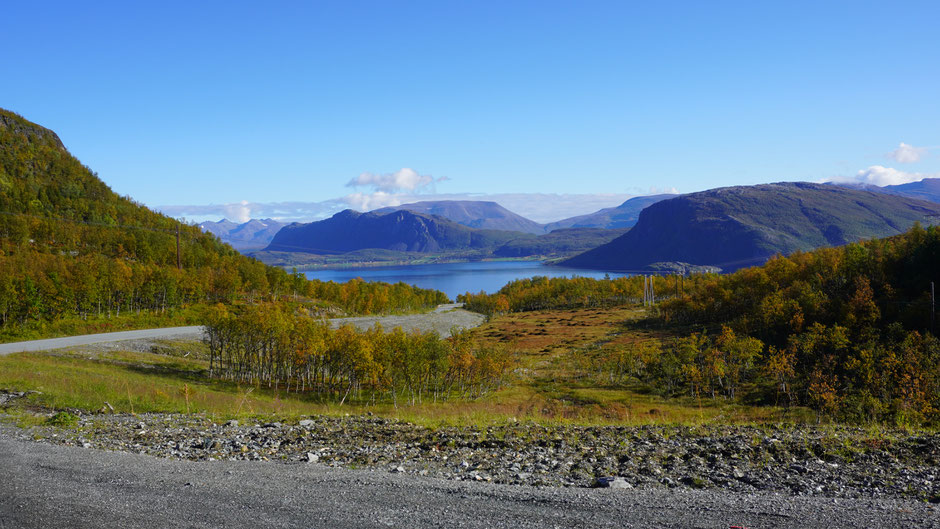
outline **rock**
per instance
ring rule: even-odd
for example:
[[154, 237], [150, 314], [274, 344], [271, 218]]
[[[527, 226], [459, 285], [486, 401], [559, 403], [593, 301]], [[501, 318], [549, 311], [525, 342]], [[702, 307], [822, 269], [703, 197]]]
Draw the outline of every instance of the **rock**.
[[226, 422], [224, 426], [229, 427], [238, 427], [239, 425], [239, 421], [233, 419]]
[[633, 485], [626, 481], [623, 477], [617, 476], [605, 476], [603, 477], [597, 477], [594, 482], [594, 487], [599, 488], [628, 489], [632, 489]]
[[308, 419], [304, 419], [299, 421], [298, 425], [302, 427], [311, 427], [315, 425], [316, 423], [315, 421]]
[[306, 455], [307, 462], [318, 462], [320, 458], [321, 457], [317, 454], [310, 452], [309, 451]]

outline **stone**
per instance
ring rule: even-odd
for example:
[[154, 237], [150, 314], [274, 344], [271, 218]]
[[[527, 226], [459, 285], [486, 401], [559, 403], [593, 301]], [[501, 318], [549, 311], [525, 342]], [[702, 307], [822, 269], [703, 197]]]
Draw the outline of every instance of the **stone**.
[[311, 427], [315, 425], [316, 423], [315, 421], [308, 419], [304, 419], [299, 421], [299, 426], [304, 427]]
[[227, 427], [238, 427], [239, 425], [239, 421], [233, 419], [226, 422], [225, 425]]
[[598, 488], [628, 489], [632, 489], [633, 485], [626, 481], [623, 477], [617, 476], [603, 476], [595, 478], [594, 486]]
[[311, 452], [308, 452], [306, 455], [307, 462], [318, 462], [319, 460], [319, 455]]

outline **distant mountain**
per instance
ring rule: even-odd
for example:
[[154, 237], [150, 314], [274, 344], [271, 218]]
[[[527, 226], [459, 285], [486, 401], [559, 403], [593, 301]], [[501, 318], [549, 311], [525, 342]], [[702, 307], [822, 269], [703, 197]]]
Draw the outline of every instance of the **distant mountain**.
[[247, 222], [239, 224], [224, 219], [216, 222], [209, 221], [201, 223], [199, 227], [205, 231], [213, 234], [240, 251], [262, 249], [270, 243], [274, 236], [285, 224], [272, 219], [252, 219]]
[[568, 266], [616, 270], [637, 270], [654, 263], [677, 262], [716, 266], [730, 270], [761, 263], [776, 253], [788, 254], [794, 251], [841, 245], [863, 239], [889, 236], [904, 232], [916, 222], [930, 221], [932, 216], [940, 215], [940, 205], [911, 198], [851, 189], [831, 185], [804, 183], [779, 183], [773, 184], [722, 188], [680, 196], [656, 203], [643, 210], [636, 225], [627, 233], [605, 245], [574, 257], [562, 263]]
[[593, 213], [569, 218], [547, 224], [544, 229], [551, 231], [563, 228], [601, 228], [614, 229], [629, 228], [635, 225], [641, 211], [650, 205], [666, 199], [675, 197], [674, 193], [636, 197], [629, 199], [617, 207], [605, 208]]
[[927, 201], [940, 203], [940, 178], [925, 178], [920, 181], [903, 184], [884, 186], [878, 186], [870, 184], [842, 183], [833, 183], [836, 185], [857, 189], [921, 199]]
[[467, 250], [493, 248], [521, 236], [532, 236], [517, 232], [477, 229], [465, 226], [443, 217], [412, 212], [407, 210], [383, 212], [360, 213], [352, 210], [345, 210], [328, 219], [304, 224], [296, 223], [285, 226], [274, 237], [265, 251], [300, 252], [328, 255], [373, 248], [407, 252], [429, 253], [451, 250]]
[[539, 234], [545, 233], [544, 226], [510, 211], [495, 202], [489, 201], [462, 201], [447, 200], [443, 201], [425, 201], [380, 209], [375, 212], [381, 213], [404, 210], [430, 215], [437, 215], [451, 220], [459, 224], [473, 228], [522, 232], [526, 233]]
[[494, 250], [493, 254], [498, 257], [517, 257], [536, 256], [551, 257], [569, 255], [583, 252], [609, 242], [626, 232], [626, 228], [617, 230], [596, 228], [568, 228], [556, 230], [550, 233], [532, 237], [522, 237], [508, 242]]

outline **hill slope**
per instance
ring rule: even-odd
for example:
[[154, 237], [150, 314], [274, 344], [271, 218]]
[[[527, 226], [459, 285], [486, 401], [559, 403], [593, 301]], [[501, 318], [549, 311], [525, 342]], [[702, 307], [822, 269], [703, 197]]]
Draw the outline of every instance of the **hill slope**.
[[542, 234], [546, 231], [542, 225], [510, 211], [495, 202], [489, 201], [448, 201], [426, 201], [379, 209], [377, 213], [406, 210], [427, 215], [435, 215], [449, 219], [459, 224], [473, 228], [522, 232], [536, 234]]
[[153, 211], [128, 198], [117, 195], [89, 169], [69, 154], [56, 134], [9, 111], [0, 109], [0, 218], [0, 340], [50, 334], [49, 323], [78, 322], [70, 330], [114, 330], [111, 317], [128, 316], [121, 326], [154, 325], [156, 320], [144, 321], [148, 312], [155, 319], [185, 306], [219, 302], [277, 300], [292, 293], [338, 304], [345, 310], [367, 312], [414, 309], [442, 302], [447, 298], [438, 292], [362, 282], [345, 286], [343, 293], [334, 285], [308, 280], [243, 256], [210, 234]]
[[208, 221], [199, 224], [200, 228], [215, 235], [238, 250], [251, 250], [264, 248], [270, 243], [274, 236], [285, 224], [272, 219], [253, 219], [241, 224], [234, 223], [226, 219], [215, 222]]
[[718, 266], [730, 270], [761, 263], [776, 253], [788, 254], [796, 250], [807, 250], [824, 246], [837, 246], [867, 238], [890, 236], [901, 233], [917, 222], [924, 222], [927, 216], [940, 214], [940, 205], [909, 198], [809, 183], [779, 183], [763, 185], [731, 187], [684, 195], [656, 203], [643, 210], [637, 223], [629, 232], [605, 245], [577, 256], [563, 263], [568, 266], [617, 270], [641, 269], [653, 263], [676, 262]]
[[372, 248], [399, 251], [424, 253], [444, 251], [492, 248], [508, 241], [525, 235], [518, 232], [473, 229], [442, 217], [417, 213], [408, 210], [362, 213], [351, 210], [345, 210], [328, 219], [304, 224], [294, 223], [281, 229], [265, 251], [304, 252], [326, 255]]
[[636, 197], [630, 199], [618, 206], [610, 208], [605, 208], [590, 214], [573, 217], [550, 223], [545, 226], [546, 230], [551, 231], [563, 228], [597, 228], [616, 229], [629, 228], [635, 225], [641, 211], [650, 205], [677, 196], [670, 194], [655, 195]]

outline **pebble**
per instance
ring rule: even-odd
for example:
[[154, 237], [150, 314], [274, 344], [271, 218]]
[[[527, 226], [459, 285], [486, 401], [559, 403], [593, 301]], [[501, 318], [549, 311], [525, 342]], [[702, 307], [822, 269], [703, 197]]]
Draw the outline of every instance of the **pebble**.
[[267, 460], [288, 462], [318, 462], [326, 465], [384, 468], [396, 473], [410, 473], [452, 479], [527, 485], [621, 488], [717, 488], [740, 492], [768, 491], [792, 495], [864, 498], [896, 497], [940, 503], [940, 433], [892, 431], [874, 433], [855, 427], [769, 426], [549, 426], [520, 422], [488, 427], [425, 427], [377, 416], [319, 417], [297, 421], [301, 428], [278, 422], [242, 426], [235, 420], [220, 425], [197, 415], [155, 414], [101, 414], [82, 417], [76, 430], [49, 428], [35, 436], [45, 442], [144, 453], [152, 456], [191, 460]]

